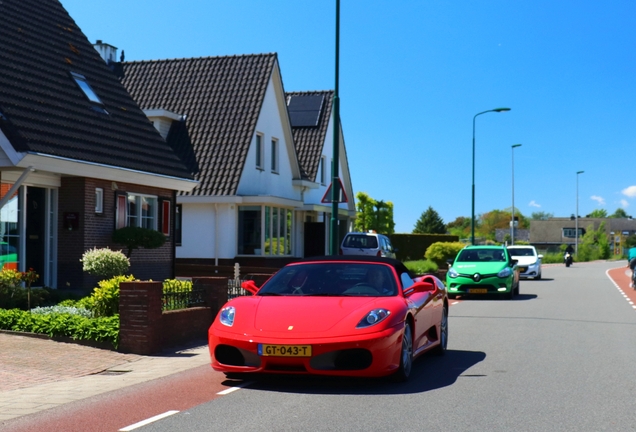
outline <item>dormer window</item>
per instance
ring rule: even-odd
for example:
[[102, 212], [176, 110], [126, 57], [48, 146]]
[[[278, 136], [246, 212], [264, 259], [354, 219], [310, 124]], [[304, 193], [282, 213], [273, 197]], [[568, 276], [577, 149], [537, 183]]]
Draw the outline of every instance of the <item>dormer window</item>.
[[103, 105], [102, 101], [101, 101], [97, 95], [93, 90], [89, 84], [84, 76], [73, 72], [70, 72], [73, 78], [79, 87], [84, 93], [89, 100], [93, 103], [100, 104], [98, 105]]

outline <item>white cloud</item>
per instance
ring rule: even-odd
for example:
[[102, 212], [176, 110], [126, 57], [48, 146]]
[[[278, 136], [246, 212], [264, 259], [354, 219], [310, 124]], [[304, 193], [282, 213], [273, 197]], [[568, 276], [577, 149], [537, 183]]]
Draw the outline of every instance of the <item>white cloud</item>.
[[623, 195], [624, 195], [631, 198], [636, 197], [636, 186], [629, 186], [621, 191]]
[[627, 200], [623, 199], [621, 199], [620, 202], [621, 207], [623, 208], [627, 208], [629, 206], [629, 202]]
[[605, 205], [605, 201], [602, 197], [594, 195], [590, 197], [593, 200], [597, 202], [599, 206], [601, 206]]
[[528, 205], [532, 207], [540, 208], [542, 206], [540, 205], [533, 200], [528, 204]]

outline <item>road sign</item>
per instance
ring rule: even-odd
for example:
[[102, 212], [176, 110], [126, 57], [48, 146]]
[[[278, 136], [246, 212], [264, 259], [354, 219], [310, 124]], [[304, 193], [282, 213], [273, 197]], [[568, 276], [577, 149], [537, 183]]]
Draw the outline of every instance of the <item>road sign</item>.
[[[339, 177], [338, 180], [339, 185], [338, 192], [338, 198], [337, 202], [342, 203], [347, 203], [348, 199], [341, 181]], [[332, 182], [327, 189], [326, 192], [321, 200], [322, 203], [333, 203], [332, 196]]]

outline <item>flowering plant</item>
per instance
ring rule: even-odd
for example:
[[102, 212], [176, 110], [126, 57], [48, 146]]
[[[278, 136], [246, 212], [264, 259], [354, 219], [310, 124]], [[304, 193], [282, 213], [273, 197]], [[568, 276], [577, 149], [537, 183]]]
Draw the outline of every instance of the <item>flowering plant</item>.
[[21, 279], [29, 286], [39, 278], [38, 274], [33, 268], [29, 268], [29, 270], [21, 273]]

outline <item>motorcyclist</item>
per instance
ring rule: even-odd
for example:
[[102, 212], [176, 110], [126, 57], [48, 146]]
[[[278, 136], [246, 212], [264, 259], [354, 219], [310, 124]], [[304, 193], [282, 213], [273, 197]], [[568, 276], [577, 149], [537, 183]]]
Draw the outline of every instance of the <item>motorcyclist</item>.
[[574, 249], [571, 244], [568, 244], [564, 252], [564, 262], [565, 262], [568, 252], [572, 258], [574, 251]]

